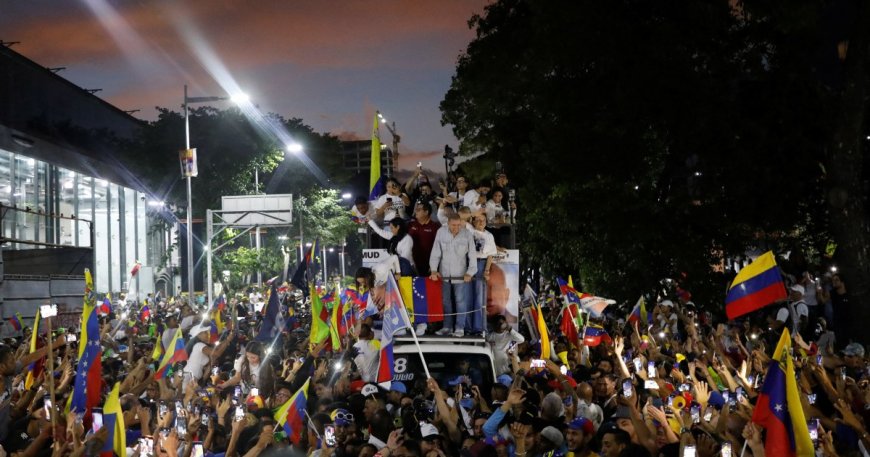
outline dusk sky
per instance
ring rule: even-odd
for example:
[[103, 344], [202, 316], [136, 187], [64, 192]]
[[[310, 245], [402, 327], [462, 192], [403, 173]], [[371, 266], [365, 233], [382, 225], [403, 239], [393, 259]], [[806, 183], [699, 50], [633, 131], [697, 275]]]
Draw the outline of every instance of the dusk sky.
[[[234, 87], [241, 87], [263, 111], [300, 118], [319, 132], [330, 132], [344, 139], [368, 138], [375, 109], [380, 110], [390, 121], [395, 120], [401, 138], [399, 169], [411, 169], [419, 159], [432, 169], [444, 168], [440, 158], [445, 144], [458, 145], [449, 126], [441, 127], [438, 106], [450, 84], [457, 60], [475, 34], [466, 25], [473, 13], [482, 13], [487, 0], [408, 1], [404, 0], [349, 1], [295, 0], [197, 0], [179, 1], [35, 0], [19, 1], [3, 0], [0, 4], [0, 41], [21, 41], [11, 48], [45, 67], [67, 67], [59, 75], [84, 89], [103, 89], [95, 95], [124, 110], [140, 109], [133, 115], [148, 120], [156, 118], [155, 105], [179, 111], [183, 100], [183, 84], [188, 83], [190, 96], [224, 95]], [[390, 134], [382, 127], [382, 142], [391, 143]]]

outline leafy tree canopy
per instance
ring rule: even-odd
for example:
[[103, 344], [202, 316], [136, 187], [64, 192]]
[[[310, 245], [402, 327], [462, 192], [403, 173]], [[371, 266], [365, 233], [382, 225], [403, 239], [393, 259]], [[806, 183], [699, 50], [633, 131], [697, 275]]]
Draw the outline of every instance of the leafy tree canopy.
[[790, 7], [784, 21], [770, 21], [773, 11], [732, 9], [727, 2], [586, 1], [564, 2], [500, 0], [468, 22], [477, 34], [460, 58], [450, 88], [441, 103], [442, 123], [452, 125], [464, 155], [483, 153], [486, 160], [502, 160], [517, 191], [521, 215], [519, 234], [524, 258], [556, 275], [580, 271], [584, 289], [627, 301], [656, 288], [661, 277], [677, 278], [703, 301], [721, 305], [726, 276], [713, 266], [753, 248], [821, 252], [829, 238], [823, 189], [825, 164], [822, 152], [830, 138], [830, 99], [805, 56], [815, 49], [821, 10], [808, 1]]

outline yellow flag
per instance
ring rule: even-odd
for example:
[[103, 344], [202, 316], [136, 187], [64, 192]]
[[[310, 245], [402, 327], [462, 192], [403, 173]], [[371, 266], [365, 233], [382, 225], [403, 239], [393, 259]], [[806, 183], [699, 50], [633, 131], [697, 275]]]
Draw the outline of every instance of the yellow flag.
[[[40, 317], [40, 311], [38, 307], [35, 315], [30, 344], [30, 349], [29, 353], [33, 354], [36, 350], [38, 332]], [[32, 369], [29, 369], [25, 381], [25, 389], [30, 389], [33, 384], [35, 380], [34, 374]]]
[[784, 363], [786, 386], [786, 397], [789, 407], [788, 409], [795, 442], [795, 456], [800, 457], [815, 457], [815, 451], [808, 429], [802, 406], [796, 378], [793, 359], [791, 354], [792, 346], [792, 340], [788, 329], [784, 329], [773, 356]]

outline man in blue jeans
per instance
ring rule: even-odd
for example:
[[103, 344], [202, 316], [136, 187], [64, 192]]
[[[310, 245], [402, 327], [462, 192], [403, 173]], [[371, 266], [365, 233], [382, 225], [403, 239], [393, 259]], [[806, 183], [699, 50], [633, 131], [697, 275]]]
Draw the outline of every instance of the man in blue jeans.
[[442, 279], [442, 290], [444, 314], [444, 328], [435, 333], [439, 335], [449, 335], [453, 330], [453, 336], [462, 337], [465, 333], [466, 321], [470, 322], [469, 303], [471, 280], [477, 271], [476, 252], [473, 235], [465, 226], [458, 214], [454, 214], [449, 217], [447, 227], [443, 226], [437, 231], [429, 262], [432, 280]]

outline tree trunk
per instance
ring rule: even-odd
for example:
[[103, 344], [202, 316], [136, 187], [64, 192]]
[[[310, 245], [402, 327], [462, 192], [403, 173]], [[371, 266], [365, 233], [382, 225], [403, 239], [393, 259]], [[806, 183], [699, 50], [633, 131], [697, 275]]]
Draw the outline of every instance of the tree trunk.
[[866, 2], [859, 2], [859, 14], [849, 41], [843, 88], [839, 96], [832, 139], [828, 152], [827, 200], [830, 212], [830, 230], [837, 244], [836, 260], [850, 297], [848, 309], [833, 309], [838, 341], [844, 344], [850, 341], [867, 342], [870, 338], [864, 327], [870, 320], [870, 220], [868, 216], [863, 173], [864, 165], [863, 143], [866, 132], [864, 122], [867, 92], [867, 68], [870, 55], [868, 32], [870, 28], [870, 9]]

